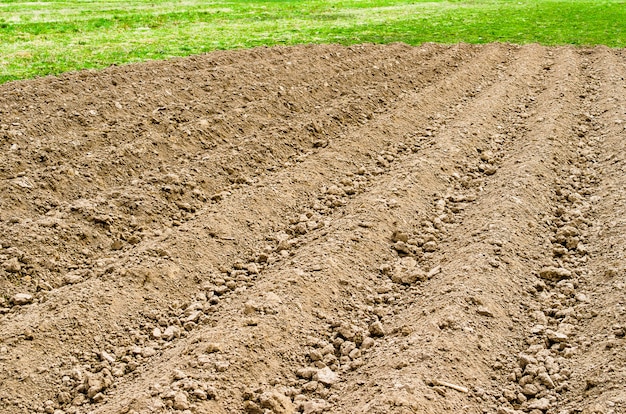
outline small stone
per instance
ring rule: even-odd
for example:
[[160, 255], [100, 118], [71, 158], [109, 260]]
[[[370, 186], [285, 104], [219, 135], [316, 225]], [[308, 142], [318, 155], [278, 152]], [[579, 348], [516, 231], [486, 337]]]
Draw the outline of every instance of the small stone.
[[110, 363], [111, 364], [115, 362], [115, 357], [105, 351], [102, 351], [100, 355], [101, 359]]
[[29, 294], [23, 293], [19, 293], [15, 295], [14, 295], [12, 299], [12, 303], [15, 305], [21, 306], [29, 304], [33, 302], [33, 296]]
[[180, 329], [178, 326], [172, 325], [167, 327], [165, 331], [163, 333], [162, 338], [168, 341], [170, 341], [176, 337], [180, 336]]
[[477, 310], [477, 313], [480, 315], [489, 317], [493, 317], [494, 315], [487, 307], [483, 306], [479, 306]]
[[198, 388], [193, 390], [193, 396], [198, 399], [201, 400], [207, 400], [208, 398], [208, 397], [207, 393], [203, 390]]
[[217, 372], [224, 372], [229, 368], [230, 364], [228, 361], [216, 361], [214, 365]]
[[540, 270], [539, 275], [541, 278], [549, 280], [558, 281], [564, 279], [568, 279], [572, 277], [572, 272], [566, 269], [549, 266], [550, 267], [545, 267]]
[[430, 241], [423, 244], [422, 249], [426, 252], [435, 252], [437, 249], [437, 243], [434, 241]]
[[89, 398], [93, 398], [96, 394], [100, 393], [104, 388], [104, 383], [101, 378], [97, 377], [93, 377], [89, 378], [88, 383], [87, 397]]
[[301, 368], [296, 371], [296, 375], [300, 378], [307, 379], [312, 379], [317, 372], [318, 371], [314, 368], [310, 367], [305, 367], [307, 368]]
[[566, 342], [568, 338], [569, 337], [565, 334], [560, 332], [556, 332], [552, 330], [548, 329], [546, 331], [546, 335], [549, 340], [553, 342]]
[[405, 233], [397, 230], [393, 232], [392, 236], [392, 240], [394, 243], [399, 241], [404, 243], [408, 242], [409, 236]]
[[16, 273], [20, 271], [21, 269], [21, 265], [19, 261], [16, 257], [14, 257], [4, 262], [3, 262], [2, 266], [5, 271], [11, 273]]
[[64, 391], [61, 391], [57, 396], [57, 400], [59, 404], [63, 405], [68, 404], [72, 401], [72, 397], [71, 396], [68, 392]]
[[328, 408], [328, 404], [325, 400], [319, 399], [315, 399], [313, 400], [304, 402], [302, 405], [302, 410], [303, 414], [321, 414], [325, 412]]
[[222, 347], [219, 343], [211, 342], [212, 343], [208, 343], [205, 349], [205, 352], [210, 354], [211, 353], [215, 353], [220, 352], [222, 351]]
[[550, 400], [547, 398], [541, 398], [539, 399], [530, 401], [528, 405], [528, 408], [532, 410], [537, 409], [543, 411], [547, 411], [550, 407]]
[[404, 242], [400, 241], [393, 243], [393, 248], [400, 254], [411, 254], [411, 248]]
[[523, 386], [522, 393], [527, 396], [533, 396], [539, 393], [540, 389], [535, 384], [531, 383]]
[[486, 165], [484, 169], [484, 173], [487, 175], [493, 175], [497, 172], [497, 168], [495, 166], [491, 165]]
[[330, 386], [334, 384], [339, 380], [338, 375], [334, 372], [328, 367], [318, 370], [314, 376], [315, 380], [327, 386]]
[[374, 339], [370, 337], [365, 337], [367, 338], [364, 338], [361, 345], [361, 349], [364, 350], [371, 348], [375, 343]]
[[196, 322], [200, 317], [204, 313], [200, 310], [198, 310], [191, 312], [191, 313], [188, 317], [184, 319], [184, 322]]
[[80, 283], [84, 280], [82, 276], [76, 273], [69, 273], [64, 276], [64, 283], [68, 285], [72, 284], [76, 284]]
[[113, 251], [121, 250], [122, 249], [124, 245], [122, 241], [118, 240], [117, 240], [113, 242], [110, 247]]
[[157, 327], [153, 329], [152, 333], [152, 337], [155, 339], [160, 339], [162, 335], [162, 332], [160, 328], [158, 327]]
[[262, 394], [259, 398], [261, 408], [269, 409], [272, 413], [277, 414], [293, 414], [296, 412], [296, 408], [290, 399], [286, 396], [276, 391], [271, 392], [266, 392]]
[[318, 350], [312, 350], [309, 354], [309, 359], [310, 357], [311, 361], [319, 361], [323, 359], [323, 357], [322, 353]]
[[548, 388], [551, 389], [555, 388], [555, 385], [552, 379], [547, 372], [543, 372], [539, 374], [538, 373], [537, 379], [544, 385]]
[[172, 407], [175, 409], [180, 410], [185, 410], [189, 409], [189, 404], [187, 394], [184, 392], [180, 391], [175, 394]]
[[[255, 263], [249, 263], [247, 266], [247, 270], [249, 274], [255, 275], [259, 273], [259, 266]], [[267, 260], [267, 255], [265, 260], [266, 262]]]
[[369, 326], [369, 331], [371, 335], [381, 337], [385, 335], [384, 327], [380, 321], [376, 321]]
[[349, 355], [352, 350], [356, 349], [356, 344], [350, 341], [346, 341], [341, 344], [340, 349], [340, 355], [345, 356]]
[[156, 354], [156, 350], [152, 347], [146, 347], [141, 349], [141, 355], [145, 358], [153, 356]]
[[179, 380], [187, 378], [187, 376], [182, 370], [176, 369], [174, 370], [173, 371], [173, 377], [175, 380]]
[[265, 412], [264, 411], [259, 405], [252, 401], [248, 400], [244, 402], [243, 409], [245, 413], [250, 414], [262, 414]]
[[104, 401], [105, 397], [104, 394], [100, 393], [98, 393], [92, 397], [92, 401], [95, 403], [99, 403], [103, 401]]

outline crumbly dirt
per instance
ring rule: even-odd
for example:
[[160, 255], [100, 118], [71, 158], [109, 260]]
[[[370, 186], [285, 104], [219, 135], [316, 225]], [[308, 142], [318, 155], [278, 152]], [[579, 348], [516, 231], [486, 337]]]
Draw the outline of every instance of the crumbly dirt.
[[0, 401], [1, 413], [381, 413], [626, 414], [626, 52], [620, 49], [464, 44], [411, 46], [395, 44], [342, 47], [337, 45], [259, 48], [68, 74], [0, 86]]

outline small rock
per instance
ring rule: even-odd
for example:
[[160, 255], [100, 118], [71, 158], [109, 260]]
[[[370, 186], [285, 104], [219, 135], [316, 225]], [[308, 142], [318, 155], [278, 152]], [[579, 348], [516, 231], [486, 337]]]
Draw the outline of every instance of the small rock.
[[537, 409], [543, 411], [547, 411], [550, 407], [550, 400], [547, 398], [541, 398], [539, 399], [530, 401], [528, 405], [528, 408], [532, 410]]
[[302, 405], [302, 410], [303, 414], [321, 414], [325, 412], [328, 408], [328, 404], [325, 400], [319, 399], [315, 399], [313, 400], [304, 402]]
[[306, 368], [301, 368], [296, 371], [296, 375], [300, 378], [307, 379], [312, 379], [317, 372], [318, 371], [314, 368], [310, 367], [304, 367]]
[[163, 333], [162, 338], [168, 341], [170, 341], [176, 337], [180, 336], [180, 329], [178, 326], [172, 325], [167, 327], [165, 331]]
[[111, 364], [115, 362], [115, 357], [105, 351], [102, 351], [100, 355], [101, 359], [110, 363]]
[[531, 383], [523, 386], [522, 393], [527, 396], [533, 396], [539, 393], [540, 389], [535, 384]]
[[569, 337], [565, 334], [560, 332], [556, 332], [552, 330], [548, 329], [546, 331], [546, 335], [549, 340], [553, 342], [566, 342], [568, 338]]
[[426, 252], [435, 252], [437, 249], [437, 243], [434, 241], [427, 241], [422, 247], [422, 249]]
[[212, 343], [208, 343], [205, 349], [205, 352], [209, 354], [212, 353], [222, 352], [222, 347], [219, 343], [211, 342]]
[[83, 277], [79, 274], [71, 272], [71, 273], [66, 274], [64, 277], [64, 283], [69, 285], [70, 284], [77, 284], [82, 282], [83, 281]]
[[141, 355], [145, 358], [153, 356], [156, 354], [156, 350], [152, 347], [146, 347], [141, 349]]
[[248, 400], [244, 402], [243, 409], [245, 413], [250, 414], [262, 414], [265, 412], [264, 411], [259, 405], [252, 401]]
[[406, 243], [407, 242], [409, 238], [407, 234], [398, 230], [397, 230], [393, 232], [392, 236], [392, 240], [394, 243], [399, 241], [402, 242]]
[[98, 393], [92, 397], [92, 401], [95, 403], [99, 403], [103, 401], [104, 401], [105, 397], [104, 394], [100, 393]]
[[483, 306], [479, 306], [477, 310], [477, 313], [480, 315], [489, 317], [493, 317], [494, 315], [487, 307]]
[[552, 379], [547, 372], [543, 372], [539, 374], [538, 373], [537, 379], [544, 385], [548, 388], [551, 389], [555, 388], [555, 385]]
[[373, 345], [374, 347], [375, 341], [371, 337], [368, 337], [364, 338], [361, 345], [361, 349], [364, 350], [371, 348]]
[[259, 398], [261, 408], [269, 409], [272, 413], [277, 414], [293, 414], [296, 412], [296, 408], [290, 399], [286, 396], [276, 391], [271, 392], [266, 392], [262, 394]]
[[105, 388], [104, 383], [104, 381], [98, 376], [93, 376], [88, 379], [87, 384], [88, 388], [87, 391], [87, 397], [90, 398], [94, 398], [95, 395], [99, 393]]
[[384, 327], [380, 321], [376, 321], [369, 326], [369, 331], [371, 335], [381, 337], [385, 335]]
[[12, 299], [12, 303], [16, 305], [21, 306], [29, 304], [33, 302], [33, 296], [29, 294], [23, 293], [19, 293], [15, 295], [14, 295]]
[[217, 372], [224, 372], [229, 368], [230, 364], [228, 361], [216, 361], [214, 365]]
[[327, 386], [330, 386], [334, 384], [339, 380], [338, 375], [334, 372], [328, 367], [318, 370], [314, 376], [315, 380]]
[[155, 339], [160, 339], [162, 335], [162, 332], [160, 328], [158, 327], [157, 327], [153, 329], [152, 333], [152, 337]]
[[393, 248], [400, 254], [411, 254], [411, 248], [404, 242], [400, 241], [393, 243]]
[[541, 278], [555, 281], [559, 281], [563, 279], [567, 279], [572, 277], [572, 272], [566, 269], [549, 266], [550, 267], [545, 267], [540, 270], [539, 275]]
[[16, 257], [13, 257], [2, 264], [3, 269], [7, 272], [12, 273], [16, 273], [20, 271], [21, 269], [21, 265]]
[[189, 404], [187, 394], [184, 392], [180, 391], [175, 394], [172, 407], [175, 409], [180, 410], [185, 410], [189, 409]]
[[175, 380], [179, 380], [187, 378], [187, 376], [182, 370], [176, 369], [174, 370], [173, 371], [173, 377]]

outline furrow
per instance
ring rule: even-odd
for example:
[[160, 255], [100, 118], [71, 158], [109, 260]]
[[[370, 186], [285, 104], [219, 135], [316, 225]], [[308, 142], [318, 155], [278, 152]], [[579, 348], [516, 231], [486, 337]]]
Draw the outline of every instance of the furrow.
[[[414, 293], [408, 310], [393, 317], [395, 336], [391, 338], [379, 355], [399, 355], [390, 361], [372, 363], [371, 371], [388, 373], [383, 377], [370, 380], [380, 388], [379, 397], [365, 403], [370, 410], [384, 412], [391, 406], [404, 406], [420, 410], [435, 407], [434, 412], [457, 410], [468, 405], [480, 413], [481, 408], [499, 407], [502, 411], [518, 409], [531, 410], [544, 405], [549, 392], [542, 395], [527, 388], [518, 393], [501, 387], [508, 368], [525, 342], [531, 340], [519, 324], [529, 321], [523, 310], [533, 306], [526, 290], [533, 287], [533, 271], [540, 270], [547, 257], [544, 252], [531, 246], [540, 246], [543, 238], [545, 207], [553, 204], [549, 180], [559, 181], [553, 170], [558, 164], [549, 156], [566, 159], [572, 156], [568, 152], [572, 103], [579, 93], [567, 86], [578, 82], [576, 54], [567, 49], [557, 60], [564, 63], [555, 65], [554, 87], [535, 97], [538, 104], [529, 118], [521, 114], [528, 131], [518, 131], [504, 148], [502, 161], [495, 176], [480, 186], [485, 192], [474, 201], [475, 193], [459, 191], [472, 181], [471, 171], [466, 170], [452, 175], [452, 182], [458, 181], [456, 192], [443, 200], [451, 209], [443, 214], [453, 214], [459, 203], [470, 202], [456, 218], [451, 226], [456, 237], [444, 242], [432, 259], [442, 270]], [[358, 395], [347, 400], [346, 408], [358, 401]], [[548, 406], [554, 402], [548, 398]]]

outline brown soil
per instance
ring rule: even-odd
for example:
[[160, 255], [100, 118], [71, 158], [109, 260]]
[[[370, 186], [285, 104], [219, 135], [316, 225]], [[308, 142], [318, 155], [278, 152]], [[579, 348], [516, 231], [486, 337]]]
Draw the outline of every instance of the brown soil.
[[624, 50], [502, 45], [307, 46], [233, 51], [0, 85], [0, 405], [2, 413], [367, 413], [530, 413], [535, 414], [626, 413], [626, 55]]

